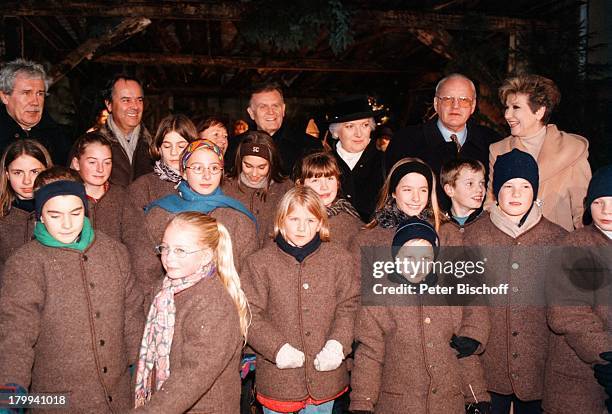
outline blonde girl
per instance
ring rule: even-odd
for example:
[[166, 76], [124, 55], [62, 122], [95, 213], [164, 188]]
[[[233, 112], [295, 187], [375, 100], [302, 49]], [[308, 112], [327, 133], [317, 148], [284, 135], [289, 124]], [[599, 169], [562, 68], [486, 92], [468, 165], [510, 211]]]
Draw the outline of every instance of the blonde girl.
[[302, 414], [313, 413], [331, 413], [334, 400], [348, 391], [348, 372], [344, 359], [351, 351], [355, 315], [358, 304], [359, 288], [350, 270], [350, 255], [337, 244], [329, 243], [329, 232], [326, 211], [318, 195], [309, 187], [297, 186], [288, 191], [281, 200], [276, 213], [274, 230], [275, 244], [268, 245], [248, 258], [241, 277], [253, 314], [253, 324], [249, 332], [249, 344], [257, 354], [257, 371], [256, 380], [257, 398], [267, 414], [298, 412]]
[[136, 411], [174, 413], [196, 412], [217, 413], [239, 413], [240, 390], [239, 366], [242, 348], [246, 342], [250, 318], [248, 303], [234, 265], [231, 239], [225, 227], [214, 218], [199, 212], [183, 212], [176, 215], [166, 227], [162, 242], [156, 248], [166, 272], [150, 307], [141, 345], [136, 377], [135, 402]]

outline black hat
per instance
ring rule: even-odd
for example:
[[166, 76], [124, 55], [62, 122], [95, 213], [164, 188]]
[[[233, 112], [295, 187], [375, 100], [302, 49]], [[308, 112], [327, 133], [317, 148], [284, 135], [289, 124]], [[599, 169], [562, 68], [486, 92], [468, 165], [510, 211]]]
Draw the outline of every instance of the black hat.
[[393, 238], [392, 247], [392, 256], [395, 258], [401, 248], [407, 241], [415, 239], [422, 239], [426, 240], [435, 248], [439, 246], [439, 237], [434, 227], [427, 221], [415, 217], [411, 217], [404, 221], [397, 229]]
[[359, 97], [354, 97], [339, 101], [334, 104], [326, 116], [326, 121], [331, 124], [334, 123], [346, 122], [365, 118], [376, 117], [382, 114], [386, 110], [378, 108], [374, 99], [364, 96]]
[[513, 150], [505, 154], [498, 156], [494, 164], [493, 179], [493, 193], [497, 199], [500, 190], [505, 182], [515, 178], [522, 178], [528, 181], [532, 186], [534, 202], [537, 197], [539, 185], [539, 170], [536, 160], [529, 154], [514, 148]]
[[592, 223], [591, 209], [591, 205], [597, 198], [604, 197], [608, 197], [612, 196], [612, 165], [607, 165], [597, 170], [590, 181], [584, 203], [583, 224], [587, 225]]
[[73, 195], [78, 197], [82, 200], [86, 217], [88, 214], [88, 202], [85, 188], [83, 183], [69, 180], [58, 180], [45, 185], [36, 190], [34, 198], [35, 203], [36, 219], [39, 220], [42, 214], [42, 210], [46, 202], [53, 197], [65, 195]]

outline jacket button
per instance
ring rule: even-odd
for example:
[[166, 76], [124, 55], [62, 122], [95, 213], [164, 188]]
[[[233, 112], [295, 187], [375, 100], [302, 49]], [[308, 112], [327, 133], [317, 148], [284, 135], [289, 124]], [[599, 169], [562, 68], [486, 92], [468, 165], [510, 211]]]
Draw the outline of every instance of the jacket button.
[[108, 370], [107, 367], [103, 367], [102, 370], [103, 373], [107, 373]]
[[101, 315], [99, 311], [97, 311], [96, 313], [95, 311], [95, 316], [96, 318], [100, 318], [100, 314]]
[[308, 332], [305, 332], [305, 336], [310, 336], [311, 332], [310, 334], [310, 331], [306, 331]]
[[87, 255], [83, 255], [83, 261], [87, 261], [88, 260], [88, 256]]
[[519, 264], [515, 262], [514, 264], [513, 262], [511, 266], [513, 270], [517, 270], [519, 268]]
[[436, 394], [437, 392], [437, 388], [433, 388], [432, 390], [432, 394]]
[[428, 317], [427, 316], [424, 320], [424, 321], [426, 324], [430, 324], [431, 323], [431, 319]]
[[520, 376], [516, 373], [512, 373], [511, 375], [513, 379], [516, 379]]
[[515, 286], [515, 287], [512, 288], [512, 291], [516, 293], [517, 292], [519, 291], [519, 288]]
[[104, 346], [105, 345], [105, 341], [104, 340], [100, 340], [99, 342], [100, 346]]
[[303, 285], [303, 289], [307, 290], [308, 288], [309, 290], [309, 285], [308, 283], [304, 283]]
[[89, 285], [92, 290], [95, 286], [96, 285], [92, 282], [90, 282]]
[[427, 342], [427, 347], [432, 348], [433, 348], [433, 344], [434, 343], [430, 342], [428, 344]]
[[465, 230], [462, 226], [459, 230], [462, 234]]
[[517, 353], [512, 353], [512, 357], [515, 359], [519, 357], [519, 354]]
[[108, 401], [111, 402], [112, 402], [112, 396], [108, 396]]
[[14, 138], [20, 138], [20, 137], [19, 133], [15, 133]]
[[513, 331], [512, 334], [512, 336], [516, 337], [517, 335], [518, 337], [519, 332], [517, 331]]
[[348, 193], [347, 198], [351, 199], [349, 198], [351, 198], [353, 197], [349, 194]]

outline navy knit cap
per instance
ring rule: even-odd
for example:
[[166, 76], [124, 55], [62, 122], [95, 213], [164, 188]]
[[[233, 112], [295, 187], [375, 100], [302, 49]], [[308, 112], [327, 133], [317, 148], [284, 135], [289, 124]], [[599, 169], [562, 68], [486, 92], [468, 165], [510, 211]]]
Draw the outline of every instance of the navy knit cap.
[[532, 186], [534, 201], [537, 197], [539, 184], [539, 171], [537, 163], [531, 155], [517, 149], [515, 149], [505, 154], [498, 156], [494, 165], [493, 180], [493, 191], [497, 200], [500, 189], [509, 180], [516, 178], [522, 178], [528, 181]]
[[440, 245], [438, 235], [434, 227], [428, 222], [419, 218], [412, 216], [399, 226], [395, 233], [392, 244], [392, 254], [394, 259], [403, 245], [408, 241], [416, 239], [423, 239], [429, 242], [434, 248]]
[[34, 199], [35, 203], [36, 219], [40, 220], [44, 204], [50, 199], [57, 196], [68, 195], [73, 195], [79, 197], [83, 202], [85, 213], [86, 216], [88, 213], [88, 204], [85, 187], [84, 187], [83, 183], [67, 180], [58, 180], [45, 185], [35, 191]]
[[584, 205], [583, 224], [587, 225], [592, 223], [591, 209], [591, 205], [597, 198], [604, 197], [608, 197], [612, 196], [612, 164], [599, 168], [592, 177], [588, 187], [587, 194], [584, 201]]

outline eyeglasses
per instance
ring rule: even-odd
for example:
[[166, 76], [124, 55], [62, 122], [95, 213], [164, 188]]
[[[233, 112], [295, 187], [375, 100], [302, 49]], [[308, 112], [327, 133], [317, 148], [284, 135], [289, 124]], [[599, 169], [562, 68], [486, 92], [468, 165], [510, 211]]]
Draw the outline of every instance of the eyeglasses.
[[158, 255], [167, 256], [171, 252], [178, 258], [184, 258], [188, 255], [205, 250], [206, 249], [202, 249], [191, 251], [187, 251], [181, 248], [171, 248], [168, 246], [163, 244], [155, 246], [155, 250]]
[[201, 175], [205, 172], [203, 171], [207, 171], [212, 175], [217, 175], [221, 173], [223, 169], [220, 165], [216, 164], [207, 167], [205, 167], [201, 165], [195, 165], [186, 167], [184, 168], [191, 169], [195, 175]]
[[452, 106], [456, 100], [458, 104], [458, 105], [463, 108], [467, 108], [471, 107], [473, 100], [472, 98], [463, 96], [458, 97], [448, 96], [436, 96], [436, 97], [440, 102], [443, 106]]

